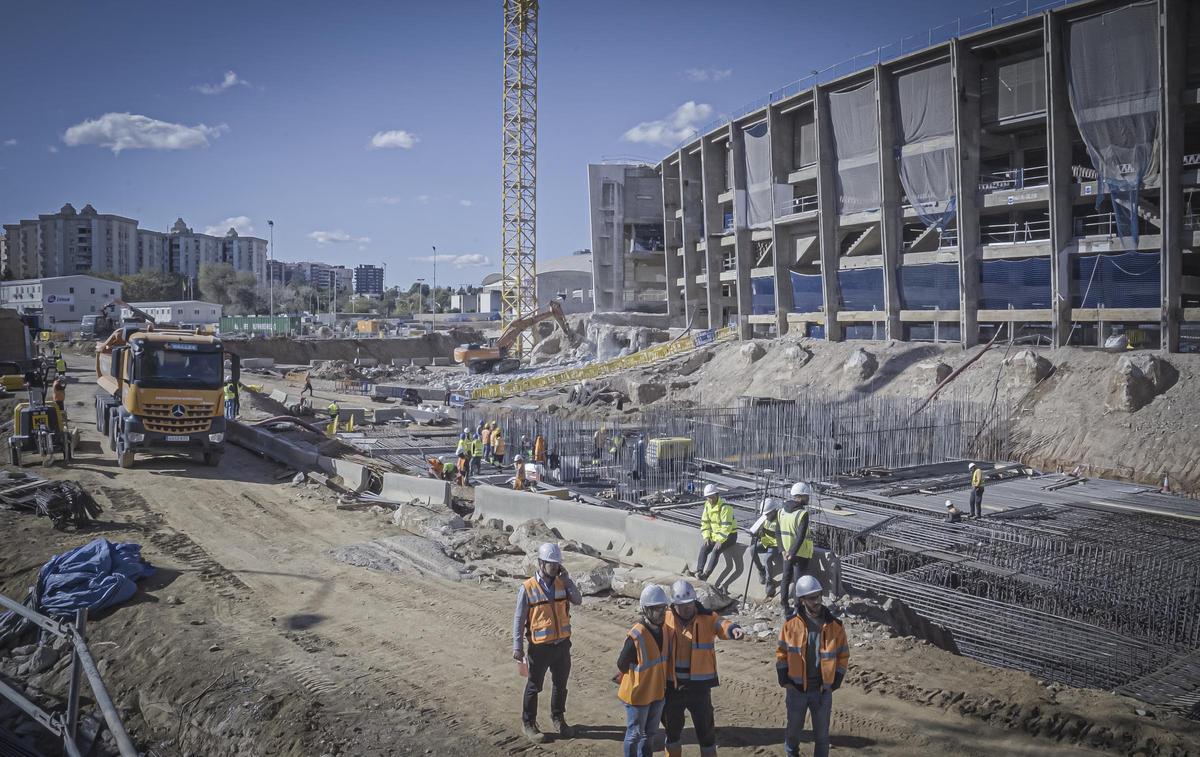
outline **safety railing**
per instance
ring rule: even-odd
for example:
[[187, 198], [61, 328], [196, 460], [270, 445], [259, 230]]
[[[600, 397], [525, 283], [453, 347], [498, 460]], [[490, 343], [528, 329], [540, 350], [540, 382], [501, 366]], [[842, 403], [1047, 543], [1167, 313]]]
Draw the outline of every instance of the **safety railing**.
[[903, 37], [893, 42], [859, 54], [823, 69], [814, 70], [809, 74], [715, 119], [691, 132], [676, 145], [677, 150], [701, 135], [706, 134], [722, 125], [774, 103], [801, 93], [817, 85], [836, 80], [862, 70], [960, 37], [1041, 13], [1046, 10], [1066, 5], [1071, 0], [1013, 0], [977, 13], [957, 18], [919, 33]]
[[1029, 188], [1049, 185], [1049, 171], [1048, 166], [1034, 166], [987, 173], [982, 176], [978, 188], [980, 192], [987, 192]]
[[1108, 237], [1119, 236], [1120, 232], [1115, 215], [1111, 213], [1102, 213], [1083, 216], [1073, 218], [1073, 233], [1075, 237], [1103, 236]]
[[1191, 231], [1200, 231], [1200, 214], [1191, 213], [1184, 215], [1183, 226], [1184, 230]]
[[818, 210], [818, 195], [813, 194], [800, 197], [793, 198], [789, 201], [784, 201], [776, 209], [776, 216], [778, 217], [812, 211]]
[[496, 399], [596, 378], [632, 368], [641, 367], [675, 355], [693, 350], [704, 345], [733, 338], [735, 332], [727, 328], [714, 331], [702, 331], [680, 337], [672, 341], [644, 349], [632, 354], [548, 375], [527, 378], [476, 388], [471, 393], [471, 399]]
[[1040, 220], [1005, 224], [990, 224], [981, 226], [981, 237], [983, 245], [1012, 244], [1019, 244], [1050, 240], [1050, 220]]
[[122, 757], [138, 757], [138, 752], [127, 733], [86, 643], [87, 610], [76, 610], [74, 625], [62, 623], [28, 608], [6, 596], [0, 594], [0, 607], [10, 610], [34, 624], [44, 632], [71, 643], [71, 673], [65, 713], [52, 713], [44, 710], [16, 689], [0, 680], [0, 696], [11, 702], [26, 714], [61, 740], [64, 752], [70, 757], [80, 757], [91, 749], [81, 749], [77, 739], [78, 733], [81, 684], [81, 678], [85, 676], [94, 700], [99, 708]]

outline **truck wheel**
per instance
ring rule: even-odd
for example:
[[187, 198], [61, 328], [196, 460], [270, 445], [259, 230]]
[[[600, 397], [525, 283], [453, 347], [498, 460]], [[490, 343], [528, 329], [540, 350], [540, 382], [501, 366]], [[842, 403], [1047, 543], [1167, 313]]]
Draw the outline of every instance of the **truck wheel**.
[[117, 431], [116, 424], [111, 422], [108, 425], [108, 441], [109, 450], [115, 452], [117, 449]]
[[16, 445], [10, 444], [10, 462], [15, 467], [21, 467], [21, 456], [19, 448]]
[[125, 451], [118, 454], [118, 464], [120, 468], [128, 469], [134, 466], [135, 453], [132, 451]]

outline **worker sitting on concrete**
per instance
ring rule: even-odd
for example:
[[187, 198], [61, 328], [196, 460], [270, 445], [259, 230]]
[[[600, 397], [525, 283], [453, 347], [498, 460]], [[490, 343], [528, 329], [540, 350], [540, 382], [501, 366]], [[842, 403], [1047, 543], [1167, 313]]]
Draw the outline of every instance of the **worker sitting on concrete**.
[[[518, 592], [513, 624], [513, 658], [519, 662], [528, 660], [528, 679], [525, 687], [522, 713], [523, 733], [533, 743], [543, 743], [546, 739], [537, 724], [538, 696], [542, 689], [547, 669], [552, 676], [551, 722], [561, 737], [570, 737], [572, 731], [565, 720], [565, 706], [570, 669], [571, 625], [569, 605], [581, 605], [582, 597], [563, 564], [562, 552], [557, 544], [545, 543], [538, 548], [538, 569], [536, 575], [526, 580]], [[526, 640], [528, 644], [528, 655], [523, 651]]]
[[812, 491], [808, 483], [798, 482], [791, 487], [792, 498], [784, 503], [784, 511], [777, 516], [778, 524], [777, 537], [782, 548], [783, 566], [781, 600], [785, 618], [791, 610], [789, 593], [796, 579], [809, 573], [810, 563], [814, 550], [808, 507]]
[[519, 491], [523, 491], [529, 488], [526, 476], [525, 459], [523, 455], [517, 454], [514, 459], [515, 473], [513, 483], [513, 489]]
[[681, 739], [686, 712], [690, 712], [701, 756], [717, 755], [714, 713], [711, 700], [711, 689], [719, 685], [715, 648], [715, 639], [744, 639], [744, 632], [740, 626], [701, 606], [691, 584], [681, 579], [672, 584], [672, 605], [664, 620], [664, 638], [668, 660], [663, 722], [666, 733], [666, 754], [670, 757], [679, 757], [682, 753]]
[[[783, 507], [783, 500], [769, 496], [764, 502], [764, 511], [761, 520], [755, 524], [758, 528], [757, 534], [752, 531], [753, 545], [751, 556], [754, 566], [758, 570], [761, 584], [767, 588], [767, 598], [773, 597], [777, 586], [773, 579], [778, 563], [782, 559], [776, 536], [778, 529], [778, 516]], [[760, 555], [766, 555], [765, 565]]]
[[846, 634], [841, 622], [821, 602], [822, 585], [813, 576], [801, 576], [794, 587], [797, 609], [786, 621], [780, 633], [776, 654], [776, 663], [779, 685], [786, 690], [785, 754], [791, 757], [800, 757], [799, 747], [807, 714], [811, 711], [813, 726], [814, 757], [827, 757], [829, 753], [832, 692], [840, 688], [848, 668], [849, 650]]
[[471, 440], [471, 454], [472, 472], [477, 475], [481, 472], [484, 447], [481, 431], [476, 433]]
[[973, 462], [968, 465], [971, 472], [971, 486], [972, 490], [970, 500], [970, 514], [972, 518], [978, 518], [982, 517], [982, 501], [984, 493], [984, 475], [982, 469], [975, 463]]
[[60, 375], [54, 379], [53, 386], [53, 401], [65, 419], [65, 410], [66, 388], [65, 380], [64, 376]]
[[494, 430], [492, 435], [493, 443], [493, 463], [498, 466], [504, 465], [505, 449], [505, 445], [503, 433], [500, 427], [497, 425]]
[[701, 518], [701, 531], [703, 540], [696, 564], [696, 576], [702, 580], [706, 580], [716, 568], [719, 556], [736, 543], [737, 527], [732, 507], [720, 497], [717, 488], [714, 484], [707, 484], [704, 490], [705, 502]]
[[443, 465], [440, 459], [436, 457], [432, 457], [427, 460], [429, 467], [429, 476], [434, 479], [441, 479], [443, 475]]
[[227, 420], [231, 420], [235, 419], [237, 412], [237, 392], [235, 382], [229, 381], [223, 386], [224, 411], [224, 415]]
[[639, 602], [642, 619], [630, 629], [617, 661], [619, 673], [613, 679], [619, 684], [618, 697], [625, 705], [627, 722], [623, 754], [627, 757], [652, 757], [654, 736], [659, 727], [665, 699], [667, 652], [664, 642], [663, 625], [669, 602], [668, 596], [660, 585], [650, 584], [642, 590]]
[[962, 513], [950, 500], [946, 500], [945, 505], [947, 513], [946, 514], [946, 521], [952, 523], [957, 523], [961, 521]]
[[483, 427], [482, 436], [483, 449], [482, 458], [484, 462], [492, 462], [492, 438], [494, 422], [490, 422]]
[[547, 444], [543, 435], [540, 432], [536, 434], [533, 446], [533, 461], [544, 465], [547, 461]]

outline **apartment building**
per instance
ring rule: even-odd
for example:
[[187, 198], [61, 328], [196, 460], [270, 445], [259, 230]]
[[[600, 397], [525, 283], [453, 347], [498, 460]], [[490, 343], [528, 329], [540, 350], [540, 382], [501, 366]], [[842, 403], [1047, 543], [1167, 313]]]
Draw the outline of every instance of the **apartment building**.
[[591, 225], [594, 306], [597, 311], [640, 310], [650, 312], [665, 312], [667, 286], [664, 259], [664, 224], [678, 224], [677, 219], [663, 219], [662, 184], [658, 170], [650, 165], [626, 163], [605, 163], [588, 165], [589, 204]]
[[384, 267], [367, 264], [360, 264], [354, 268], [352, 273], [353, 287], [355, 294], [364, 296], [381, 297], [384, 291]]
[[1200, 176], [1200, 5], [1183, 0], [1062, 2], [1047, 0], [938, 26], [919, 38], [929, 45], [913, 50], [898, 42], [772, 92], [730, 120], [709, 125], [658, 163], [663, 196], [664, 261], [669, 313], [712, 327], [733, 325], [742, 337], [797, 333], [825, 339], [939, 340], [973, 345], [996, 334], [1055, 345], [1100, 343], [1113, 330], [1125, 332], [1136, 346], [1172, 350], [1200, 348], [1200, 229], [1194, 210]]

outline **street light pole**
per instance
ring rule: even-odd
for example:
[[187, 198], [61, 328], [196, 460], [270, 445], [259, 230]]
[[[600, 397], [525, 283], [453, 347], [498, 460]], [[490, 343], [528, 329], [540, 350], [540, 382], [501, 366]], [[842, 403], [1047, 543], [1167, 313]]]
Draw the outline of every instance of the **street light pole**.
[[273, 282], [274, 279], [272, 262], [274, 245], [273, 240], [274, 224], [273, 220], [268, 220], [268, 224], [270, 232], [270, 236], [267, 272], [269, 280], [269, 289], [270, 311], [272, 329], [274, 329], [274, 315]]
[[437, 251], [436, 246], [432, 246], [433, 252], [433, 287], [431, 291], [431, 313], [437, 313], [436, 292], [437, 282], [436, 271]]

